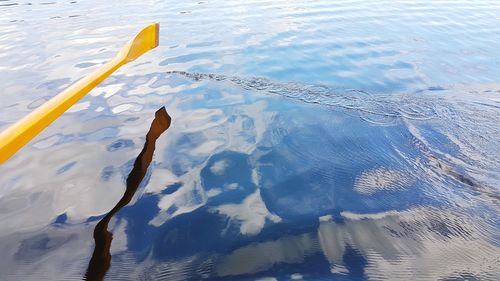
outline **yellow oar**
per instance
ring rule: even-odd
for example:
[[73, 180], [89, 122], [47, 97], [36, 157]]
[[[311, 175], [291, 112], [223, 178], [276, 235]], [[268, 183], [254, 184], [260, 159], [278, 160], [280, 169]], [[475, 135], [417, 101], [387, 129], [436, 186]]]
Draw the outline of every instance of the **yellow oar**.
[[91, 90], [117, 69], [123, 65], [134, 60], [146, 52], [158, 46], [159, 37], [159, 24], [151, 24], [138, 33], [135, 37], [124, 46], [115, 58], [54, 97], [22, 119], [8, 128], [0, 134], [0, 165], [9, 158], [39, 133]]

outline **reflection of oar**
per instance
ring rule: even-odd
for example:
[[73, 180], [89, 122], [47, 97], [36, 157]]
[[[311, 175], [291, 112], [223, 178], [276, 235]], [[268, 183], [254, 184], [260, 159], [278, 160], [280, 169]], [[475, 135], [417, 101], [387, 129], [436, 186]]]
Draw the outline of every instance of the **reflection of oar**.
[[125, 45], [115, 58], [98, 69], [86, 77], [80, 80], [48, 101], [19, 121], [0, 133], [0, 164], [9, 158], [39, 133], [91, 90], [117, 69], [123, 65], [134, 60], [146, 52], [158, 46], [159, 24], [151, 24], [138, 33], [135, 37]]
[[111, 264], [111, 256], [110, 249], [113, 236], [108, 230], [108, 226], [109, 222], [114, 215], [131, 201], [135, 193], [146, 174], [149, 166], [152, 161], [153, 156], [156, 146], [156, 140], [170, 127], [171, 119], [163, 106], [155, 113], [155, 117], [147, 134], [144, 146], [142, 150], [135, 160], [133, 168], [129, 174], [126, 181], [126, 189], [124, 194], [115, 207], [100, 220], [95, 227], [93, 236], [95, 241], [95, 247], [85, 276], [85, 280], [94, 281], [103, 280], [105, 275]]

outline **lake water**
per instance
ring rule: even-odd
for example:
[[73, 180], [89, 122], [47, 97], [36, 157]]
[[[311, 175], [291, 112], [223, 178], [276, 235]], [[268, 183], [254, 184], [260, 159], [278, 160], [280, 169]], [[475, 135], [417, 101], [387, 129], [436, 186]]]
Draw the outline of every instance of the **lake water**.
[[500, 1], [280, 1], [199, 1], [30, 1], [0, 0], [0, 130], [5, 128], [115, 55], [126, 41], [149, 22], [161, 23], [160, 47], [120, 69], [0, 167], [0, 280], [99, 280], [105, 275], [106, 280], [500, 280]]

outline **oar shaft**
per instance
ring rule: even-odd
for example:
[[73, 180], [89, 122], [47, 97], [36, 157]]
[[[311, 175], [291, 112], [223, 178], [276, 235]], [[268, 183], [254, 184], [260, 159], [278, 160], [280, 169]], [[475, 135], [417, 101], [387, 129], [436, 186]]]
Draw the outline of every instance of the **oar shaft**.
[[159, 24], [155, 23], [149, 25], [144, 28], [131, 40], [123, 47], [115, 58], [86, 77], [80, 80], [61, 93], [56, 96], [4, 131], [0, 133], [0, 165], [8, 159], [22, 147], [26, 144], [91, 90], [122, 65], [134, 60], [148, 51], [157, 47], [159, 42], [158, 38], [159, 34]]
[[93, 72], [89, 75], [73, 84], [68, 88], [51, 99], [17, 122], [12, 125], [4, 131], [0, 133], [0, 165], [9, 158], [61, 115], [96, 86], [122, 65], [124, 64], [123, 60], [114, 59]]

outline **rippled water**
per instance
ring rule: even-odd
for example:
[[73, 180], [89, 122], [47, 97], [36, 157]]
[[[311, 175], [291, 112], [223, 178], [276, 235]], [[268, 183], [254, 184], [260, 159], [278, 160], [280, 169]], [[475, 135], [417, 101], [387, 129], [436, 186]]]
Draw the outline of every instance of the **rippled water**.
[[[30, 1], [0, 0], [0, 130], [112, 57], [135, 32], [152, 21], [161, 23], [160, 46], [135, 62], [123, 67], [43, 132], [0, 168], [0, 280], [79, 280], [104, 275], [109, 280], [500, 280], [500, 55], [500, 2], [496, 1], [136, 1]], [[163, 105], [173, 121], [164, 134], [155, 131], [155, 114]]]

